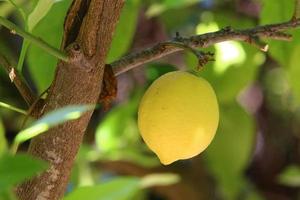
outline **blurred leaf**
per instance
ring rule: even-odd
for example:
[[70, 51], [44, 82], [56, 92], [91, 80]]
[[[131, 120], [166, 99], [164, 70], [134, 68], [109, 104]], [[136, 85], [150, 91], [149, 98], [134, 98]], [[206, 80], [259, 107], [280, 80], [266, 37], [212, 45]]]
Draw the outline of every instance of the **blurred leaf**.
[[[263, 5], [260, 18], [260, 23], [263, 24], [273, 23], [277, 23], [290, 20], [293, 14], [295, 2], [293, 1], [289, 1], [275, 0], [271, 1], [267, 0], [263, 0]], [[270, 55], [282, 65], [282, 67], [287, 67], [288, 64], [291, 58], [291, 56], [296, 50], [297, 46], [300, 46], [300, 29], [291, 31], [293, 35], [293, 42], [279, 41], [272, 40], [268, 41], [269, 47], [270, 45], [269, 51]]]
[[29, 32], [33, 32], [32, 31], [37, 24], [38, 24], [41, 19], [45, 17], [51, 8], [53, 4], [54, 4], [56, 0], [39, 0], [36, 5], [32, 12], [28, 15], [27, 22], [27, 27]]
[[0, 4], [0, 14], [1, 12], [0, 16], [5, 17], [5, 18], [11, 14], [15, 9], [15, 8], [11, 3], [7, 2], [2, 2], [4, 3]]
[[16, 198], [12, 188], [10, 189], [9, 189], [2, 191], [0, 189], [0, 194], [1, 200], [17, 200], [17, 198]]
[[246, 50], [244, 51], [247, 52], [247, 59], [241, 64], [237, 64], [227, 69], [222, 75], [218, 76], [218, 72], [214, 71], [216, 77], [214, 80], [211, 76], [209, 80], [213, 80], [212, 83], [217, 95], [219, 102], [224, 103], [235, 101], [239, 93], [255, 79], [259, 68], [258, 69], [260, 63], [256, 63], [255, 57], [261, 57], [261, 53], [256, 51], [250, 47], [243, 46]]
[[122, 178], [117, 178], [111, 181], [100, 184], [101, 185], [93, 186], [81, 187], [72, 192], [63, 199], [65, 200], [80, 200], [84, 199], [93, 200], [130, 200], [135, 193], [139, 190], [139, 184], [140, 182], [138, 178], [130, 177], [120, 177]]
[[279, 22], [286, 21], [290, 20], [293, 14], [295, 2], [293, 1], [287, 1], [287, 2], [280, 0], [273, 0], [272, 2], [268, 0], [262, 0], [262, 4], [261, 21], [262, 24], [273, 23]]
[[139, 135], [136, 119], [137, 109], [139, 101], [141, 97], [141, 90], [138, 90], [130, 100], [112, 109], [105, 117], [98, 126], [96, 132], [96, 144], [101, 153], [100, 159], [119, 160], [129, 160], [133, 162], [148, 166], [152, 166], [158, 164], [156, 157], [152, 156], [152, 154], [148, 155], [145, 155], [146, 148], [141, 151], [141, 149], [146, 146], [143, 144]]
[[255, 132], [253, 119], [236, 103], [234, 103], [227, 105], [220, 105], [220, 121], [217, 133], [211, 144], [206, 151], [205, 154], [209, 168], [216, 178], [221, 187], [222, 192], [226, 197], [226, 199], [236, 199], [236, 196], [243, 186], [243, 171], [249, 162], [250, 154], [254, 140], [254, 136]]
[[136, 28], [140, 5], [140, 0], [127, 0], [123, 9], [122, 8], [121, 16], [115, 31], [111, 46], [108, 56], [107, 60], [108, 64], [117, 59], [126, 53], [130, 47]]
[[78, 119], [85, 112], [94, 108], [94, 106], [90, 105], [75, 105], [71, 106], [67, 106], [57, 110], [51, 112], [47, 114], [40, 119], [36, 121], [33, 125], [18, 133], [14, 141], [16, 144], [21, 143], [38, 135], [48, 130], [52, 127], [63, 123], [67, 121]]
[[165, 186], [174, 184], [179, 182], [180, 180], [180, 176], [176, 174], [170, 173], [158, 173], [154, 174], [150, 174], [145, 176], [141, 179], [141, 183], [140, 184], [142, 188], [149, 188], [155, 186]]
[[[60, 44], [62, 39], [64, 19], [70, 4], [72, 0], [64, 0], [54, 4], [51, 9], [48, 13], [40, 22], [33, 31], [34, 35], [35, 35], [41, 38], [51, 45], [57, 48], [60, 48]], [[55, 68], [57, 63], [57, 59], [46, 52], [43, 51], [39, 48], [32, 44], [29, 49], [27, 54], [28, 68], [31, 75], [36, 86], [40, 93], [44, 91], [49, 86], [52, 81], [54, 77]]]
[[43, 161], [35, 159], [32, 157], [28, 155], [24, 154], [18, 154], [14, 156], [6, 154], [5, 154], [0, 157], [0, 192], [1, 192], [19, 183], [23, 182], [23, 181], [36, 175], [40, 172], [41, 172], [47, 168], [47, 164]]
[[137, 105], [137, 101], [134, 102], [129, 102], [118, 106], [113, 109], [106, 115], [105, 119], [101, 121], [96, 131], [96, 143], [99, 149], [104, 152], [108, 152], [113, 150], [123, 148], [121, 147], [129, 145], [125, 143], [129, 142], [132, 139], [134, 139], [136, 143], [137, 134], [138, 130], [134, 120], [134, 117]]
[[[210, 48], [205, 51], [210, 51], [214, 52], [216, 61], [207, 64], [202, 71], [198, 72], [199, 75], [207, 79], [212, 85], [216, 93], [219, 103], [225, 104], [234, 102], [241, 91], [255, 80], [259, 67], [264, 61], [265, 56], [257, 49], [247, 44], [233, 41], [229, 41], [227, 42], [219, 43]], [[204, 23], [200, 23], [197, 27], [197, 34], [201, 33], [214, 31], [225, 25], [223, 24], [229, 23], [233, 26], [237, 25], [232, 18], [233, 16], [229, 15], [226, 13], [219, 13], [213, 17], [217, 19], [217, 22], [215, 21]], [[194, 70], [197, 65], [198, 61], [194, 56], [187, 52], [186, 61], [189, 68]], [[243, 24], [238, 27], [251, 25], [251, 21], [243, 20]], [[232, 23], [229, 22], [231, 18]]]
[[147, 16], [149, 17], [153, 17], [159, 15], [164, 12], [170, 9], [181, 8], [192, 5], [196, 3], [200, 2], [200, 0], [163, 0], [158, 3], [153, 3], [148, 9], [146, 13]]
[[159, 77], [166, 73], [176, 70], [179, 70], [176, 67], [167, 63], [152, 63], [148, 64], [145, 70], [146, 72], [146, 76], [148, 83], [149, 84], [150, 84]]
[[289, 67], [287, 71], [288, 78], [291, 88], [292, 91], [294, 95], [298, 105], [300, 104], [300, 83], [299, 79], [300, 75], [299, 58], [300, 46], [300, 42], [299, 45], [295, 47], [294, 51], [292, 53], [290, 60]]
[[2, 154], [6, 152], [7, 148], [7, 142], [5, 136], [5, 132], [4, 127], [2, 123], [2, 122], [0, 117], [0, 158]]
[[[14, 5], [14, 7], [19, 13], [23, 19], [24, 21], [26, 18], [26, 14], [21, 5], [23, 4], [24, 0], [7, 0], [13, 7]], [[1, 15], [2, 17], [2, 14]]]
[[300, 185], [300, 167], [298, 166], [288, 166], [278, 177], [279, 182], [285, 185], [293, 187], [299, 187]]

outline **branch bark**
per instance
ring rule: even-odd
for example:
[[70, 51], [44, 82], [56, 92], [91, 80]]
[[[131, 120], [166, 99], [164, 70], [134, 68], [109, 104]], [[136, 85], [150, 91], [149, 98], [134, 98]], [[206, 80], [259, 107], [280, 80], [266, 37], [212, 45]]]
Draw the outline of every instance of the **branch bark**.
[[[101, 91], [101, 85], [103, 77], [106, 56], [111, 42], [116, 23], [117, 23], [124, 0], [74, 0], [66, 18], [65, 25], [65, 33], [62, 46], [69, 57], [68, 62], [61, 61], [57, 67], [55, 78], [51, 86], [43, 107], [40, 111], [41, 115], [55, 109], [72, 104], [96, 104]], [[49, 169], [37, 177], [21, 185], [17, 189], [17, 194], [20, 200], [55, 200], [60, 199], [63, 195], [68, 182], [73, 162], [82, 140], [85, 130], [88, 125], [92, 111], [82, 116], [80, 119], [66, 123], [60, 126], [53, 128], [46, 133], [34, 138], [31, 142], [28, 152], [38, 158], [48, 161], [50, 165]], [[80, 19], [74, 20], [75, 16]]]
[[110, 64], [113, 68], [114, 74], [118, 75], [141, 65], [163, 57], [178, 51], [182, 50], [184, 49], [177, 46], [179, 45], [169, 45], [171, 44], [180, 42], [187, 46], [194, 48], [205, 48], [214, 44], [222, 42], [231, 40], [242, 41], [247, 42], [265, 51], [268, 46], [264, 45], [257, 41], [257, 37], [263, 38], [267, 38], [271, 39], [288, 41], [292, 39], [292, 36], [288, 34], [283, 32], [289, 29], [300, 27], [300, 18], [296, 19], [293, 19], [287, 22], [262, 26], [258, 26], [251, 29], [237, 30], [227, 27], [219, 31], [183, 38], [185, 37], [176, 37], [172, 40], [164, 42], [159, 43], [149, 48], [136, 53], [132, 53]]
[[5, 57], [0, 54], [0, 64], [5, 70], [9, 76], [11, 81], [12, 82], [13, 82], [16, 87], [23, 98], [29, 106], [33, 104], [37, 97], [36, 96], [18, 71], [13, 67]]

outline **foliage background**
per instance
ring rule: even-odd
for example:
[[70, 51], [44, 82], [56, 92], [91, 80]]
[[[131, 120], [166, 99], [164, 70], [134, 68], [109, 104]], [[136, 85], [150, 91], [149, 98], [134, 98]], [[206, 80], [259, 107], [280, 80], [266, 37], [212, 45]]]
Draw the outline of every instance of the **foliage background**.
[[[172, 200], [183, 199], [245, 199], [249, 200], [270, 199], [297, 199], [300, 183], [299, 155], [300, 119], [300, 68], [298, 58], [300, 50], [300, 30], [293, 30], [294, 39], [292, 42], [266, 41], [270, 47], [268, 52], [264, 53], [249, 44], [231, 41], [215, 45], [207, 50], [215, 52], [217, 60], [208, 64], [198, 75], [204, 77], [213, 85], [219, 101], [220, 111], [220, 123], [215, 139], [206, 151], [193, 159], [177, 162], [169, 166], [162, 166], [141, 140], [136, 122], [138, 103], [144, 91], [151, 82], [164, 73], [178, 69], [193, 70], [197, 62], [193, 56], [186, 52], [175, 54], [131, 71], [118, 77], [118, 96], [109, 112], [104, 113], [99, 109], [95, 112], [75, 164], [66, 199], [140, 199], [168, 199]], [[107, 61], [109, 63], [132, 51], [137, 51], [174, 36], [177, 31], [182, 37], [214, 31], [229, 25], [235, 28], [247, 28], [262, 24], [282, 22], [290, 19], [294, 8], [294, 1], [265, 0], [127, 0], [118, 25]], [[17, 133], [21, 130], [24, 116], [0, 107], [0, 175], [0, 199], [14, 199], [10, 189], [16, 184], [42, 170], [47, 169], [47, 165], [20, 152], [27, 150], [28, 141], [21, 145], [19, 153], [14, 157], [10, 156], [7, 151]], [[9, 2], [0, 2], [0, 14], [28, 30], [32, 27], [32, 33], [59, 49], [64, 19], [71, 0], [51, 1], [35, 1], [18, 0], [17, 3], [29, 17], [24, 21], [19, 13]], [[38, 93], [43, 92], [50, 84], [53, 78], [57, 60], [37, 47], [24, 42], [22, 48], [22, 38], [10, 34], [8, 30], [0, 27], [0, 51], [17, 65], [21, 51], [26, 54], [23, 69], [23, 73], [31, 86]], [[10, 81], [6, 73], [0, 67], [0, 101], [26, 110], [26, 106]]]

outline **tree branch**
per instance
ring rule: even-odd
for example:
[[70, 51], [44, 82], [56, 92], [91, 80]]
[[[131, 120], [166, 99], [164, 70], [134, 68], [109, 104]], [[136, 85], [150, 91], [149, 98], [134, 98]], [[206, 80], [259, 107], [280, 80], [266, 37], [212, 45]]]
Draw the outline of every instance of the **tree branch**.
[[15, 69], [4, 56], [0, 54], [0, 64], [5, 70], [9, 76], [11, 81], [12, 82], [13, 82], [16, 87], [23, 98], [29, 106], [33, 104], [37, 97], [36, 96], [23, 78], [21, 74], [16, 70]]
[[[64, 37], [62, 46], [67, 53], [69, 59], [68, 62], [60, 61], [56, 69], [55, 76], [41, 110], [40, 115], [51, 111], [68, 105], [89, 104], [96, 104], [100, 95], [103, 80], [103, 76], [105, 65], [105, 59], [109, 49], [112, 39], [114, 30], [119, 18], [121, 9], [125, 1], [123, 0], [74, 0], [67, 15], [67, 19], [65, 22], [65, 30], [67, 33]], [[49, 167], [47, 171], [17, 187], [16, 193], [20, 200], [56, 200], [61, 199], [69, 182], [69, 178], [74, 160], [82, 141], [86, 129], [92, 116], [93, 110], [87, 112], [77, 120], [67, 122], [59, 126], [52, 128], [46, 132], [32, 139], [29, 148], [30, 154], [49, 163]]]
[[184, 37], [179, 38], [177, 37], [172, 40], [164, 42], [159, 43], [149, 48], [136, 53], [132, 53], [110, 64], [113, 68], [114, 74], [118, 75], [125, 72], [138, 66], [152, 61], [163, 57], [173, 53], [185, 49], [175, 45], [169, 45], [171, 44], [180, 42], [192, 48], [205, 48], [214, 44], [222, 42], [231, 40], [242, 41], [249, 43], [265, 51], [267, 50], [267, 46], [260, 43], [256, 38], [267, 38], [277, 40], [290, 41], [292, 38], [292, 36], [288, 34], [283, 32], [289, 29], [296, 28], [300, 26], [300, 18], [297, 19], [293, 19], [287, 22], [282, 23], [259, 26], [251, 29], [237, 30], [227, 27], [218, 31], [184, 38]]

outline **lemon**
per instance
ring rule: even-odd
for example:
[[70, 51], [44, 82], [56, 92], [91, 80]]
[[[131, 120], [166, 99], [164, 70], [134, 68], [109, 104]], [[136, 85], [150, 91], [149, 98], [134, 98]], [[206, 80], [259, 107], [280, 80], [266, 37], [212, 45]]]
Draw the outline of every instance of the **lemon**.
[[140, 103], [138, 113], [138, 126], [143, 139], [150, 149], [156, 153], [162, 164], [167, 165], [181, 159], [187, 159], [197, 155], [207, 148], [213, 139], [217, 129], [219, 118], [219, 113], [217, 99], [214, 91], [210, 84], [204, 79], [196, 76], [187, 72], [179, 71], [175, 71], [164, 75], [155, 80], [145, 93]]

